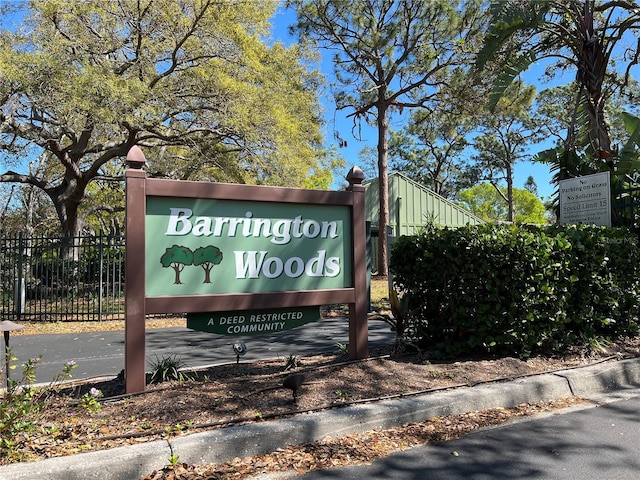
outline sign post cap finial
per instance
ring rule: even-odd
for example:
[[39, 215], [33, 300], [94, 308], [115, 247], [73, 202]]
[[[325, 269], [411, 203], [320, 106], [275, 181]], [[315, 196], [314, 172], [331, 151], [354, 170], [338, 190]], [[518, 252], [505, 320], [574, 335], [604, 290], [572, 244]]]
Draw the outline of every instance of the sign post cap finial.
[[133, 145], [135, 146], [131, 147], [127, 155], [126, 160], [127, 164], [132, 168], [137, 169], [141, 169], [144, 165], [146, 163], [146, 159], [141, 149], [137, 145]]
[[365, 177], [364, 173], [360, 167], [355, 166], [350, 169], [346, 177], [350, 185], [358, 184], [362, 183]]

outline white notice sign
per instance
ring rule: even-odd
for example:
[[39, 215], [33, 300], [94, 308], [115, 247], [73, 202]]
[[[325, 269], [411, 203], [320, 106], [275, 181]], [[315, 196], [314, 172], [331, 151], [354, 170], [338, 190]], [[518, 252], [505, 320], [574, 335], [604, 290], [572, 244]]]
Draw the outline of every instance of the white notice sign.
[[611, 226], [610, 176], [609, 172], [606, 172], [559, 181], [560, 224], [575, 224], [579, 223], [603, 226]]

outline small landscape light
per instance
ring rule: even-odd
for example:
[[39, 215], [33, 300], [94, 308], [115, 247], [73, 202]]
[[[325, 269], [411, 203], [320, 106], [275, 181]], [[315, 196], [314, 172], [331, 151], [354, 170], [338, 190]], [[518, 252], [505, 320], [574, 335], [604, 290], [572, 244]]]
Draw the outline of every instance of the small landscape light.
[[240, 357], [245, 355], [247, 351], [247, 348], [245, 344], [241, 342], [238, 342], [233, 344], [233, 349], [236, 355], [237, 359], [237, 365], [239, 362]]
[[4, 320], [0, 322], [0, 331], [2, 331], [4, 336], [5, 350], [5, 375], [7, 390], [9, 386], [10, 355], [9, 351], [10, 331], [19, 330], [23, 328], [23, 325], [17, 324], [8, 320]]

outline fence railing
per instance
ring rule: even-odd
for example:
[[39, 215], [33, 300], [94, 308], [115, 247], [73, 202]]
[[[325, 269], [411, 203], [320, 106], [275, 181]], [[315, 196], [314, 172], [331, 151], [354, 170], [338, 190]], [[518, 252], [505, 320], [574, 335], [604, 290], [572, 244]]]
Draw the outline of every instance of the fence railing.
[[613, 191], [612, 220], [612, 224], [616, 226], [627, 226], [631, 231], [640, 235], [640, 186], [636, 185], [622, 189]]
[[124, 318], [124, 236], [101, 235], [67, 238], [69, 237], [26, 237], [22, 235], [11, 237], [0, 236], [0, 316], [2, 320], [33, 321], [107, 320]]

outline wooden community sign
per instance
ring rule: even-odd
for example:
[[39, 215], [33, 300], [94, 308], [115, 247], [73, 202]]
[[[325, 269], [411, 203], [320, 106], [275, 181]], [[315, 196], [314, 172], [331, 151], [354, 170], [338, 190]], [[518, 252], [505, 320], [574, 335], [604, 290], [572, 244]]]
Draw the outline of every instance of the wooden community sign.
[[125, 379], [127, 394], [145, 390], [145, 315], [166, 313], [187, 314], [187, 326], [193, 329], [225, 335], [256, 335], [287, 330], [319, 319], [319, 305], [339, 303], [349, 305], [349, 355], [354, 360], [368, 357], [366, 253], [363, 173], [355, 166], [348, 174], [349, 187], [344, 191], [325, 191], [290, 188], [156, 179], [148, 178], [142, 168], [146, 161], [140, 148], [133, 146], [127, 157], [126, 186]]

